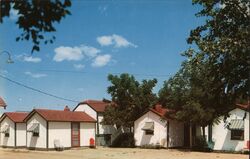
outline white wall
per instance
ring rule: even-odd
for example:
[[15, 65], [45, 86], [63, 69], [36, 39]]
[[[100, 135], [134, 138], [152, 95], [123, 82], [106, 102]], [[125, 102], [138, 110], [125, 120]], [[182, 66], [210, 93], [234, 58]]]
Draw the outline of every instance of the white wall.
[[0, 133], [0, 138], [1, 136], [0, 143], [1, 141], [0, 145], [3, 146], [14, 147], [15, 145], [15, 140], [14, 142], [15, 138], [15, 125], [13, 121], [11, 121], [8, 117], [4, 117], [6, 118], [1, 122], [1, 130], [5, 125], [9, 125], [9, 137], [5, 137], [5, 134], [4, 133]]
[[102, 116], [104, 115], [98, 114], [98, 123], [97, 123], [99, 126], [99, 134], [113, 134], [116, 130], [116, 128], [114, 126], [110, 125], [102, 125], [101, 123], [104, 117]]
[[16, 123], [16, 136], [17, 134], [16, 141], [16, 146], [19, 147], [26, 147], [26, 123]]
[[39, 123], [40, 127], [39, 128], [39, 137], [33, 137], [31, 132], [27, 132], [27, 147], [36, 148], [46, 148], [46, 146], [47, 136], [46, 138], [47, 130], [46, 132], [47, 123], [41, 116], [36, 113], [27, 121], [27, 130], [31, 127], [33, 123]]
[[[82, 111], [86, 113], [93, 118], [99, 122], [97, 123], [96, 123], [96, 134], [111, 134], [115, 132], [116, 130], [114, 126], [110, 125], [102, 125], [101, 123], [103, 119], [103, 115], [99, 113], [98, 116], [98, 121], [97, 118], [97, 112], [93, 109], [87, 104], [81, 104], [73, 111]], [[97, 126], [99, 126], [99, 132], [97, 132], [98, 131]]]
[[70, 147], [71, 147], [71, 122], [50, 122], [48, 123], [49, 127], [49, 136], [48, 134], [49, 140], [49, 148], [55, 148], [54, 145], [54, 140], [59, 140], [61, 145], [63, 145], [65, 148]]
[[[229, 130], [225, 127], [225, 123], [223, 121], [223, 117], [219, 117], [220, 121], [218, 124], [214, 124], [212, 128], [212, 141], [214, 141], [214, 150], [222, 150], [237, 151], [241, 151], [246, 145], [247, 140], [249, 140], [249, 113], [247, 113], [247, 116], [245, 120], [244, 121], [244, 141], [242, 140], [231, 140], [231, 130]], [[244, 115], [245, 115], [245, 111], [238, 108], [235, 109], [229, 112], [230, 116], [226, 121], [228, 123], [233, 119], [243, 119]], [[208, 134], [208, 128], [206, 128], [206, 134]]]
[[180, 122], [173, 120], [169, 120], [169, 147], [180, 147], [184, 145], [184, 124]]
[[83, 122], [85, 123], [80, 123], [80, 146], [91, 146], [89, 145], [90, 141], [90, 138], [93, 138], [95, 141], [95, 125], [97, 124], [93, 123], [87, 123]]
[[88, 105], [86, 104], [81, 104], [78, 106], [77, 107], [74, 111], [82, 111], [86, 113], [90, 116], [96, 120], [97, 120], [97, 112]]
[[[167, 145], [167, 132], [166, 121], [161, 121], [159, 116], [154, 113], [153, 114], [150, 110], [149, 112], [145, 114], [141, 117], [135, 121], [134, 126], [134, 131], [135, 145], [137, 146], [141, 146], [149, 144], [155, 144], [159, 143], [162, 145], [160, 146], [166, 147]], [[142, 129], [144, 126], [146, 122], [154, 122], [154, 135], [146, 135], [144, 131]]]

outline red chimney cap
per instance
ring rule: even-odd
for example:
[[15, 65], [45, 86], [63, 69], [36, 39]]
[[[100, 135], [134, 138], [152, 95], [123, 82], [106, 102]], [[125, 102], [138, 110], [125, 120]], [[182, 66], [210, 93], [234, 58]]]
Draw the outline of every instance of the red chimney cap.
[[64, 111], [70, 111], [70, 108], [66, 105], [64, 109]]

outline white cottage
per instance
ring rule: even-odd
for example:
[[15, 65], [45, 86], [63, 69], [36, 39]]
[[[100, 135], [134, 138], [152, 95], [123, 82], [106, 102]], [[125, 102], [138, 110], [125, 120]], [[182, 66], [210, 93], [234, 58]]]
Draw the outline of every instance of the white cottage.
[[0, 146], [5, 147], [11, 147], [15, 148], [19, 147], [26, 147], [26, 124], [24, 121], [24, 120], [28, 114], [29, 113], [23, 112], [7, 112], [3, 114], [0, 119]]
[[208, 126], [206, 129], [207, 140], [212, 143], [213, 147], [211, 147], [215, 150], [237, 151], [242, 151], [250, 148], [249, 141], [249, 108], [249, 103], [245, 105], [239, 104], [237, 104], [235, 109], [234, 109], [229, 112], [229, 116], [224, 123], [223, 118], [224, 117], [220, 117], [219, 122], [220, 123], [214, 124], [212, 125], [214, 126]]
[[173, 147], [182, 147], [184, 143], [184, 124], [173, 119], [167, 118], [163, 115], [168, 111], [170, 110], [164, 108], [163, 109], [161, 105], [156, 105], [154, 109], [150, 109], [143, 115], [137, 119], [134, 123], [134, 131], [135, 145], [138, 146], [155, 145], [159, 145], [162, 147], [168, 148]]
[[57, 148], [57, 145], [60, 145], [60, 147], [69, 148], [75, 147], [94, 146], [90, 144], [90, 140], [95, 140], [95, 128], [96, 120], [91, 117], [87, 114], [83, 112], [73, 112], [68, 109], [63, 110], [65, 111], [57, 110], [35, 109], [24, 119], [27, 123], [27, 148], [32, 149], [44, 149], [48, 150]]
[[106, 107], [110, 105], [111, 103], [107, 101], [93, 100], [88, 100], [81, 102], [75, 107], [73, 111], [78, 112], [85, 112], [97, 121], [96, 125], [96, 129], [97, 145], [101, 145], [103, 146], [110, 145], [111, 141], [111, 134], [113, 134], [116, 130], [114, 126], [110, 125], [105, 125], [101, 124], [101, 123], [103, 119], [103, 112], [104, 112]]

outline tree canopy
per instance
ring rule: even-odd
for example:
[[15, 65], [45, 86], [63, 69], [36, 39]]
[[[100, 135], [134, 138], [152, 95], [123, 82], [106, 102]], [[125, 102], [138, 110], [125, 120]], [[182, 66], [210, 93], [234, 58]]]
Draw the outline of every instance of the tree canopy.
[[198, 17], [206, 17], [205, 24], [197, 27], [191, 31], [187, 43], [196, 45], [197, 49], [189, 49], [182, 54], [188, 59], [183, 62], [181, 69], [174, 76], [164, 83], [163, 87], [159, 92], [160, 102], [165, 105], [177, 111], [175, 117], [180, 120], [205, 126], [213, 122], [218, 117], [225, 114], [234, 106], [237, 99], [240, 98], [249, 98], [250, 56], [250, 6], [250, 2], [245, 0], [214, 0], [210, 1], [204, 0], [194, 0], [193, 3], [202, 6], [202, 10], [195, 15]]
[[[226, 89], [226, 93], [230, 94], [236, 98], [240, 96], [244, 96], [245, 98], [249, 98], [250, 56], [250, 2], [247, 0], [215, 0], [211, 1], [203, 0], [193, 0], [194, 4], [200, 4], [203, 8], [200, 12], [195, 15], [198, 17], [207, 17], [204, 25], [196, 27], [195, 29], [191, 31], [190, 35], [187, 41], [190, 44], [195, 43], [198, 47], [198, 51], [192, 55], [194, 59], [198, 56], [203, 56], [209, 67], [207, 68], [210, 76], [214, 77], [214, 81], [219, 81], [222, 83], [221, 86], [215, 86], [219, 89]], [[220, 91], [215, 90], [214, 94], [219, 95]]]
[[17, 11], [17, 15], [18, 17], [16, 23], [22, 32], [16, 39], [16, 41], [21, 41], [25, 40], [27, 41], [31, 40], [33, 44], [32, 50], [31, 52], [37, 51], [41, 50], [39, 46], [41, 42], [48, 43], [53, 43], [56, 37], [54, 36], [47, 38], [44, 36], [48, 33], [56, 31], [56, 28], [54, 27], [54, 23], [57, 22], [59, 23], [64, 16], [70, 15], [70, 11], [68, 9], [71, 5], [71, 0], [65, 0], [63, 1], [59, 0], [4, 0], [0, 2], [0, 23], [3, 23], [4, 17], [9, 17], [11, 10]]
[[110, 124], [119, 126], [124, 125], [122, 126], [132, 127], [135, 120], [150, 107], [152, 107], [157, 102], [157, 98], [156, 94], [152, 92], [152, 91], [155, 86], [157, 82], [157, 80], [156, 79], [150, 80], [143, 80], [141, 83], [137, 81], [134, 77], [134, 76], [127, 74], [121, 74], [120, 76], [114, 75], [110, 75], [109, 74], [108, 79], [111, 83], [107, 90], [110, 95], [111, 95], [112, 99], [112, 100], [115, 104], [113, 106], [107, 107], [107, 108], [104, 113], [104, 118], [103, 122], [106, 124]]

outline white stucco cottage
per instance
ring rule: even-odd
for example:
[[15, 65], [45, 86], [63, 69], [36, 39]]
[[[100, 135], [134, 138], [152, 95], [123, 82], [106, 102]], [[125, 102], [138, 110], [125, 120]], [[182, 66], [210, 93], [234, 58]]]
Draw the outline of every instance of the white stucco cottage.
[[20, 147], [26, 147], [26, 124], [24, 121], [24, 120], [28, 114], [27, 112], [7, 112], [3, 114], [0, 119], [0, 146], [5, 147], [11, 147], [15, 148]]
[[114, 126], [110, 125], [105, 125], [101, 124], [101, 123], [103, 119], [103, 112], [104, 112], [106, 107], [110, 105], [110, 102], [106, 101], [94, 100], [88, 100], [81, 102], [75, 107], [73, 111], [78, 112], [85, 112], [97, 121], [96, 126], [96, 133], [97, 145], [101, 145], [103, 146], [110, 145], [111, 139], [111, 134], [113, 134], [116, 130]]
[[138, 146], [155, 145], [159, 145], [162, 147], [168, 148], [173, 147], [182, 147], [184, 143], [184, 124], [173, 119], [169, 118], [167, 118], [164, 116], [166, 112], [171, 110], [169, 110], [164, 108], [163, 109], [161, 105], [156, 105], [154, 109], [150, 109], [143, 115], [137, 119], [134, 123], [134, 131], [135, 145]]
[[248, 149], [248, 151], [250, 146], [249, 143], [249, 113], [249, 103], [247, 104], [237, 104], [235, 109], [234, 109], [229, 112], [229, 116], [224, 123], [223, 118], [224, 117], [219, 117], [219, 123], [214, 123], [213, 126], [208, 126], [206, 129], [207, 140], [213, 143], [213, 147], [211, 147], [215, 150], [238, 151], [242, 151]]
[[56, 147], [55, 142], [59, 143], [63, 148], [79, 147], [90, 146], [90, 140], [95, 139], [95, 128], [96, 120], [87, 114], [83, 112], [73, 112], [68, 109], [62, 110], [34, 109], [25, 119], [27, 126], [27, 148], [32, 149], [55, 149]]

